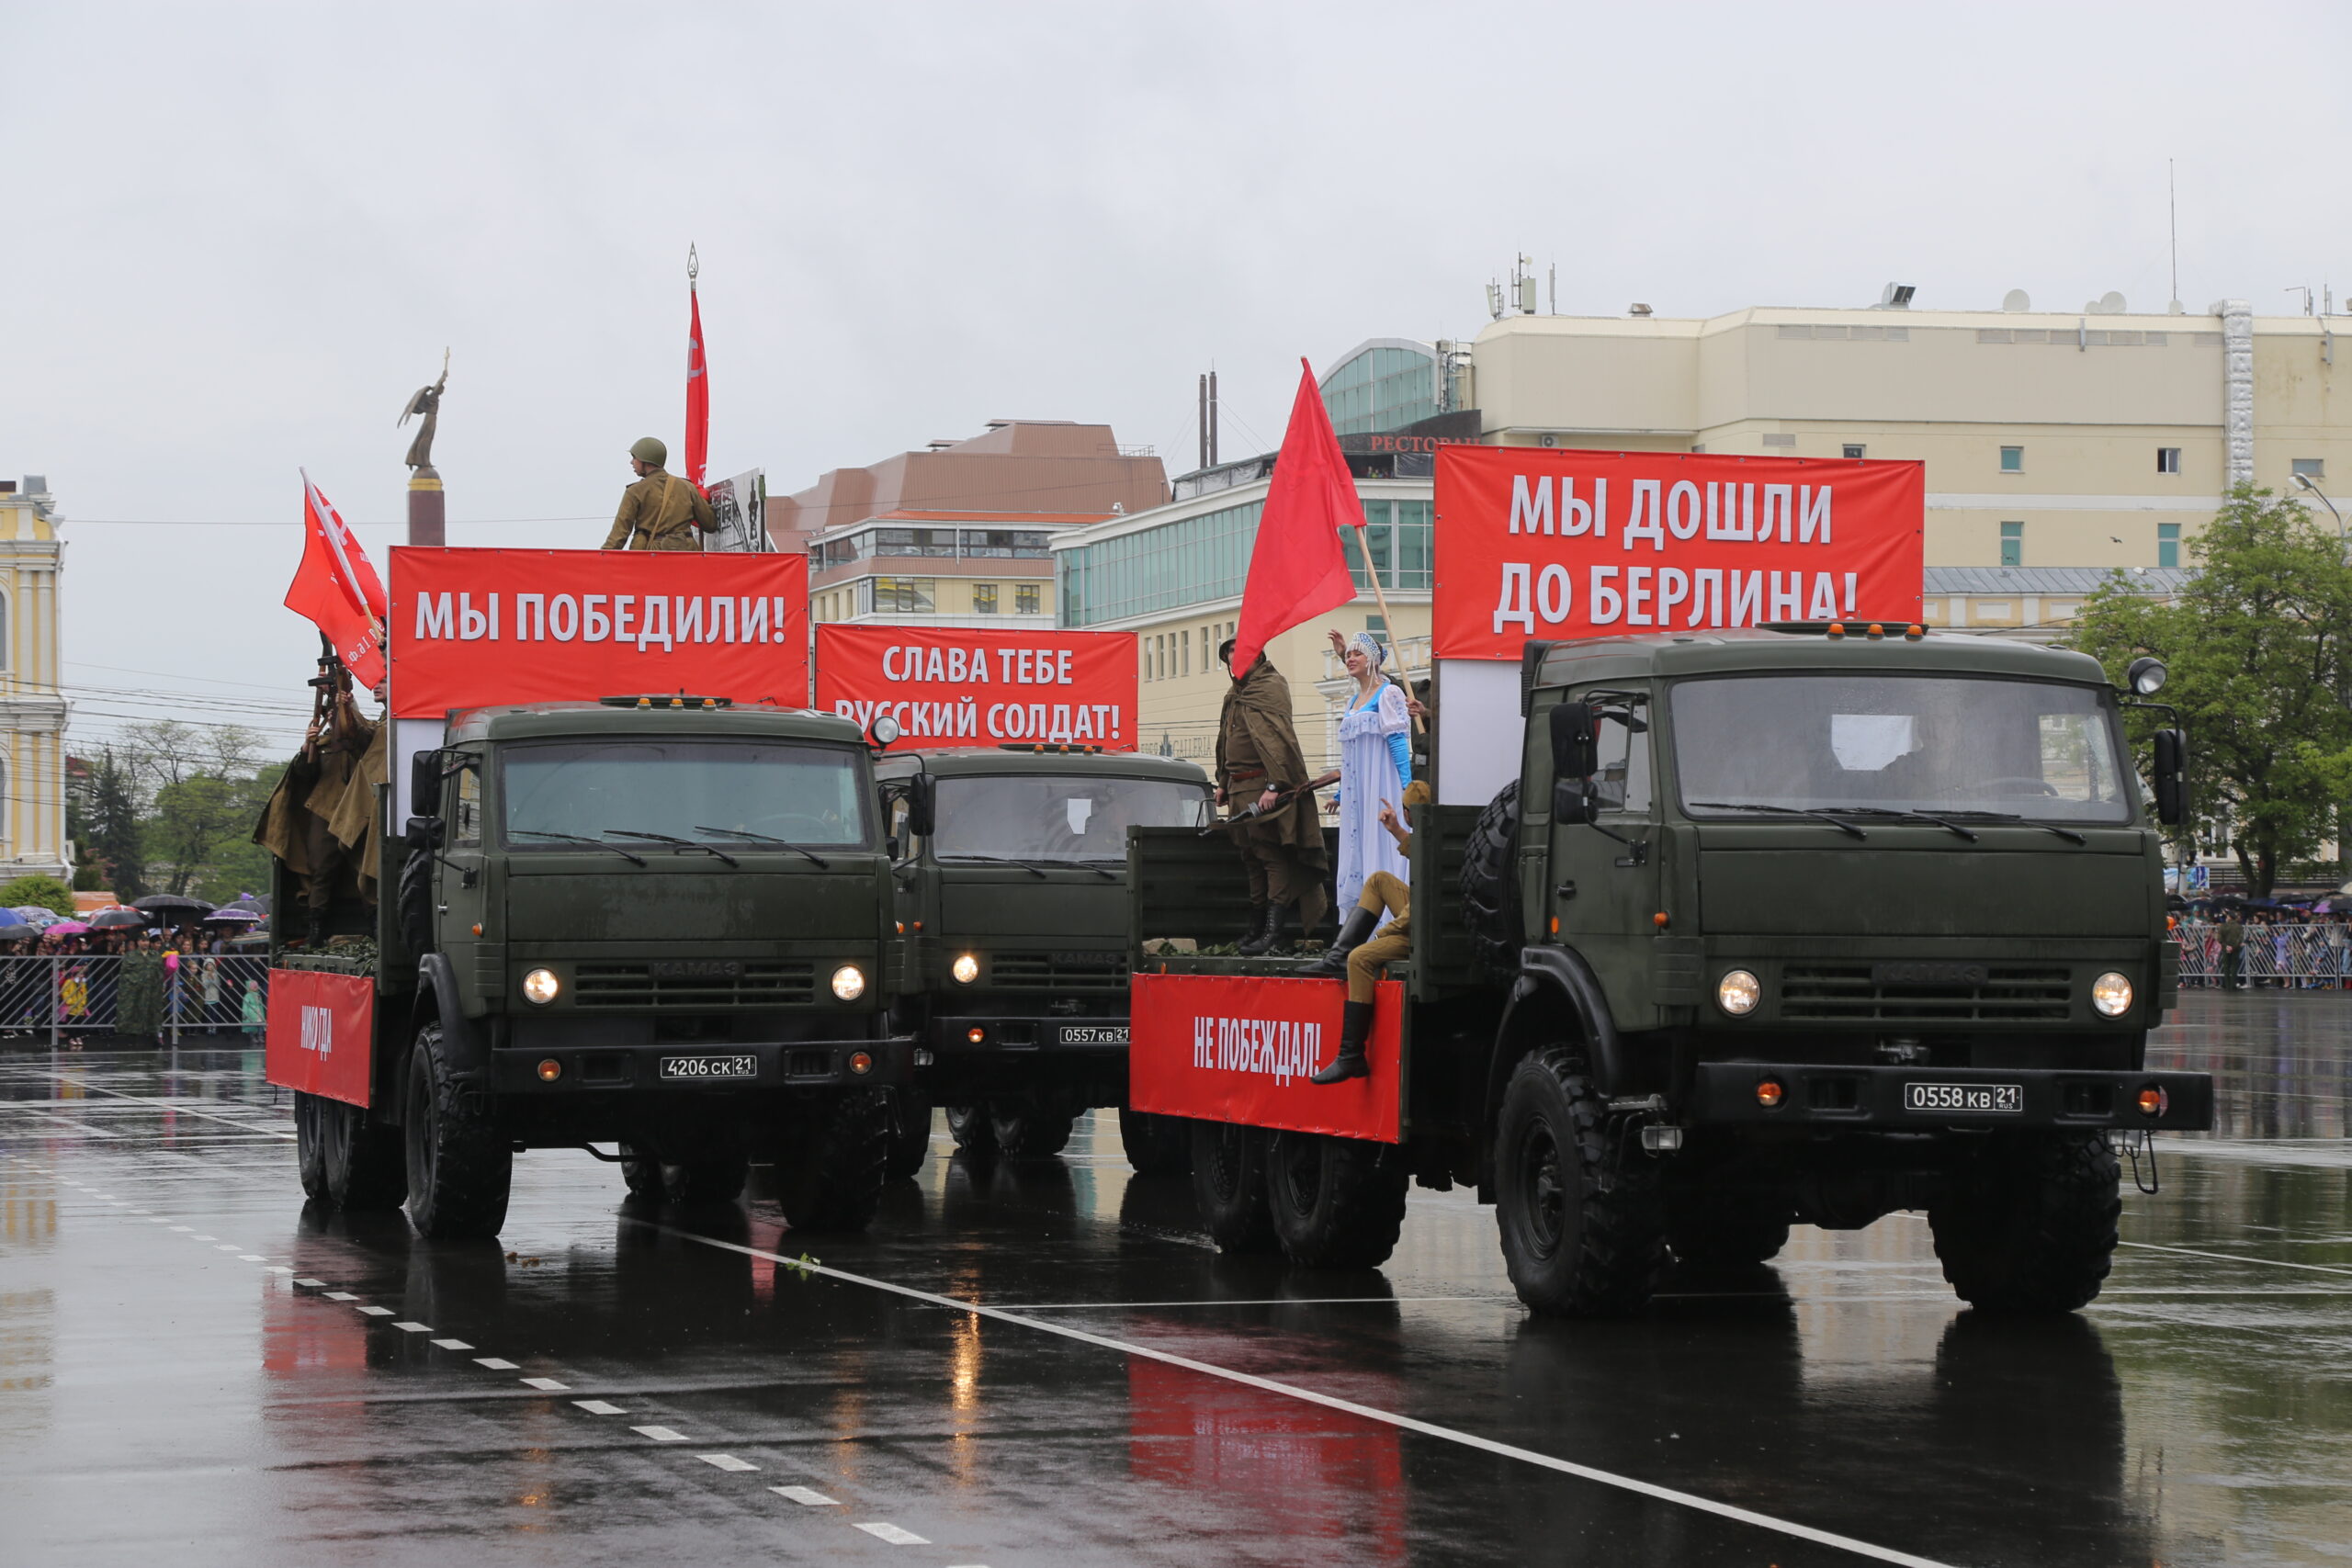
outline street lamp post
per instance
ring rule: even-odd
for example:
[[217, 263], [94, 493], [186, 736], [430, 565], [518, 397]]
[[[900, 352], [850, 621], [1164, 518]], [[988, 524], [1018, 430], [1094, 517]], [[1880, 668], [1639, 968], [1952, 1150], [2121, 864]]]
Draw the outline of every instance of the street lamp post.
[[2338, 525], [2340, 547], [2346, 542], [2346, 524], [2343, 514], [2308, 474], [2299, 473], [2294, 476], [2296, 484], [2317, 498], [2328, 510]]

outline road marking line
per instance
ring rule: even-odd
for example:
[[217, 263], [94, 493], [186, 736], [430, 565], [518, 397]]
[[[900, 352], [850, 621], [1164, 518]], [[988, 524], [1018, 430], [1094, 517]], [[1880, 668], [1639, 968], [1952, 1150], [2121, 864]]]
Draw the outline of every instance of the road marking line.
[[405, 1332], [429, 1334], [433, 1332], [430, 1325], [413, 1321], [397, 1321], [391, 1325]]
[[295, 1133], [256, 1127], [252, 1122], [217, 1113], [197, 1110], [189, 1106], [160, 1100], [79, 1082], [61, 1075], [48, 1075], [53, 1081], [74, 1083], [86, 1092], [103, 1094], [170, 1111], [223, 1122], [250, 1133], [257, 1133], [290, 1141], [298, 1137]]
[[265, 1255], [246, 1254], [241, 1254], [238, 1260], [254, 1263], [263, 1263], [266, 1261]]
[[453, 1338], [435, 1338], [432, 1342], [435, 1347], [453, 1351], [469, 1350], [474, 1348], [472, 1345], [460, 1339]]
[[630, 1428], [656, 1442], [682, 1442], [687, 1440], [684, 1436], [664, 1426], [639, 1426]]
[[496, 1357], [481, 1357], [474, 1359], [477, 1364], [490, 1370], [518, 1370], [519, 1364]]
[[1521, 1461], [1763, 1529], [1906, 1568], [1951, 1568], [1949, 1564], [1688, 1493], [1273, 1380], [1222, 1367], [1145, 1345], [862, 1275], [822, 1264], [626, 1216], [624, 1221], [713, 1248], [791, 1265], [799, 1272], [824, 1276], [918, 1302], [946, 1307], [1319, 1405], [1368, 1420]]
[[2211, 1259], [2324, 1272], [2338, 1276], [2352, 1276], [2352, 1268], [2311, 1264], [2241, 1255], [2233, 1255], [2174, 1247], [2125, 1241], [2119, 1244], [2123, 1247]]
[[360, 1304], [355, 1309], [365, 1314], [379, 1317], [388, 1317], [391, 1315], [392, 1309], [368, 1304]]
[[216, 1241], [217, 1237], [211, 1235], [195, 1234], [188, 1238], [201, 1242], [209, 1242]]
[[799, 1485], [778, 1485], [768, 1488], [774, 1493], [803, 1506], [839, 1506], [838, 1501], [810, 1488]]
[[169, 1227], [172, 1232], [178, 1233], [189, 1233], [193, 1232], [193, 1226], [188, 1224], [175, 1224]]
[[293, 1281], [297, 1286], [314, 1289], [322, 1289], [327, 1282], [317, 1279], [299, 1278]]
[[341, 1302], [354, 1302], [359, 1299], [355, 1293], [336, 1291], [326, 1292], [324, 1299]]
[[279, 1265], [267, 1265], [263, 1271], [284, 1275], [291, 1275], [293, 1271], [290, 1267]]
[[1007, 1303], [1001, 1311], [1066, 1311], [1274, 1305], [1387, 1304], [1449, 1303], [1518, 1304], [1518, 1297], [1506, 1295], [1478, 1296], [1442, 1296], [1324, 1298], [1307, 1296], [1254, 1299], [1202, 1299], [1121, 1302], [1065, 1302]]
[[623, 1408], [602, 1400], [590, 1399], [571, 1402], [575, 1406], [594, 1415], [611, 1416], [628, 1414]]
[[243, 1251], [241, 1244], [222, 1244], [216, 1247], [216, 1250], [234, 1253]]
[[696, 1455], [698, 1459], [721, 1470], [732, 1472], [754, 1472], [760, 1467], [734, 1456], [723, 1453]]
[[888, 1522], [856, 1523], [855, 1528], [866, 1532], [888, 1543], [898, 1545], [931, 1544], [927, 1539]]
[[570, 1392], [570, 1385], [551, 1378], [527, 1376], [517, 1380], [526, 1385], [545, 1392]]

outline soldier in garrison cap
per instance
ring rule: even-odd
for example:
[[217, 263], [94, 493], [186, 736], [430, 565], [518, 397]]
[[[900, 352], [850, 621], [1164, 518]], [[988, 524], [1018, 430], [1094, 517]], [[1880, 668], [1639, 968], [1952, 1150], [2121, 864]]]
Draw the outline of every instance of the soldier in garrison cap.
[[1329, 908], [1329, 860], [1314, 791], [1337, 776], [1309, 779], [1294, 725], [1288, 683], [1261, 652], [1245, 671], [1229, 669], [1236, 640], [1227, 637], [1217, 651], [1232, 678], [1224, 698], [1216, 752], [1217, 801], [1233, 808], [1228, 829], [1243, 856], [1252, 908], [1250, 930], [1238, 944], [1240, 954], [1255, 957], [1279, 944], [1285, 910], [1295, 910], [1301, 937], [1313, 937]]
[[603, 545], [605, 549], [670, 550], [698, 550], [703, 547], [697, 533], [716, 533], [718, 525], [709, 502], [688, 481], [662, 471], [667, 454], [664, 442], [650, 436], [638, 440], [629, 449], [631, 467], [639, 479], [626, 490], [615, 521]]

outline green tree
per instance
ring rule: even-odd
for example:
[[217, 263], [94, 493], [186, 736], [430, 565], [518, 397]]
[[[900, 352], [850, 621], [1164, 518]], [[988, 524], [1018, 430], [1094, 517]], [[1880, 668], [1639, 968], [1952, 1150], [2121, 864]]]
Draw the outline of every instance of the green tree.
[[130, 769], [107, 747], [92, 768], [87, 820], [88, 848], [105, 877], [97, 886], [109, 887], [127, 901], [150, 892], [145, 881], [145, 863], [136, 784]]
[[64, 883], [48, 875], [32, 874], [18, 877], [0, 886], [0, 908], [36, 905], [47, 908], [62, 916], [74, 913], [74, 895]]
[[[2330, 836], [2336, 807], [2352, 790], [2352, 712], [2344, 700], [2352, 668], [2352, 569], [2334, 531], [2318, 526], [2301, 503], [2244, 485], [2232, 491], [2211, 525], [2189, 545], [2195, 572], [2171, 604], [2154, 602], [2120, 570], [2084, 605], [2074, 645], [2096, 656], [2118, 681], [2132, 657], [2151, 653], [2165, 661], [2170, 678], [2159, 699], [2178, 708], [2188, 734], [2190, 798], [2198, 816], [2227, 818], [2232, 845], [2254, 897], [2267, 897], [2286, 862], [2309, 856]], [[2132, 714], [2135, 740], [2161, 722], [2149, 714]]]

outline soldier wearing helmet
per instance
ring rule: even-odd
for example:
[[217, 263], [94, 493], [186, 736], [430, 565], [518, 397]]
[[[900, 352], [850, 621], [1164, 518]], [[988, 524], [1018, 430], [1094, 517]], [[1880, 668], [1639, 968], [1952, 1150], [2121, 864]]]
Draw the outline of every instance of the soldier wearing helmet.
[[668, 451], [661, 440], [650, 436], [639, 439], [629, 449], [631, 468], [640, 478], [625, 491], [616, 516], [602, 547], [607, 549], [669, 550], [699, 550], [702, 547], [697, 532], [715, 533], [718, 526], [709, 502], [688, 481], [662, 471]]

